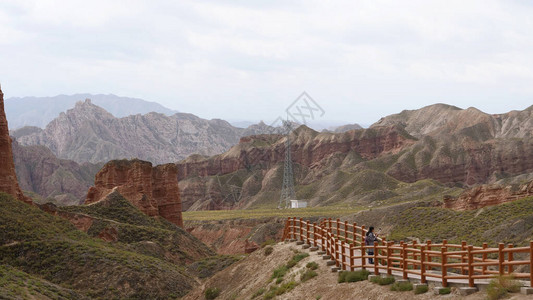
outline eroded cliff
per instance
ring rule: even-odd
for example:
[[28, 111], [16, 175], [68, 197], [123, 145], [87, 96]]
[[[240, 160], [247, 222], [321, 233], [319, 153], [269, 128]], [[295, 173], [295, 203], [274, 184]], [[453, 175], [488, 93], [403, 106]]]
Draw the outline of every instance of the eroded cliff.
[[0, 86], [0, 192], [4, 192], [12, 195], [18, 199], [29, 204], [33, 203], [30, 198], [25, 196], [20, 189], [16, 175], [15, 170], [12, 148], [12, 142], [9, 133], [8, 125], [4, 108], [4, 95]]
[[90, 204], [95, 203], [103, 199], [113, 191], [117, 191], [141, 211], [150, 216], [155, 217], [162, 217], [179, 226], [183, 226], [181, 211], [181, 204], [177, 177], [178, 177], [176, 165], [172, 164], [160, 165], [153, 167], [150, 162], [135, 159], [131, 160], [116, 160], [108, 162], [95, 176], [95, 185], [89, 189], [85, 202], [85, 204]]

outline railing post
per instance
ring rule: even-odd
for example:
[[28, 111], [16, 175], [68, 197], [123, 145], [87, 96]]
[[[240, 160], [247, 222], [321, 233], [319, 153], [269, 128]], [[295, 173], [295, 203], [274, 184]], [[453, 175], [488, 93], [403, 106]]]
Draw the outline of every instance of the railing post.
[[423, 245], [421, 245], [420, 266], [420, 269], [421, 283], [424, 284], [426, 283], [425, 270], [424, 259], [425, 261], [425, 246]]
[[403, 251], [404, 253], [403, 248], [404, 242], [402, 241], [400, 241], [400, 247], [402, 247], [402, 249], [400, 251], [400, 257], [403, 259], [400, 259], [399, 266], [399, 267], [403, 269], [404, 262], [403, 255]]
[[351, 244], [349, 249], [350, 261], [349, 259], [350, 263], [350, 271], [354, 271], [354, 248], [355, 244]]
[[327, 244], [326, 231], [324, 227], [321, 227], [320, 232], [321, 230], [321, 241], [322, 251], [328, 251], [326, 250], [327, 248]]
[[377, 241], [375, 241], [373, 247], [374, 245], [374, 273], [375, 275], [379, 275], [378, 263], [377, 258], [378, 252], [378, 248], [379, 242]]
[[329, 231], [329, 248], [330, 248], [329, 252], [331, 253], [331, 256], [334, 260], [335, 258], [335, 237], [333, 235], [333, 229], [330, 228]]
[[498, 251], [499, 267], [499, 274], [500, 276], [504, 275], [504, 264], [503, 266], [504, 259], [504, 255], [502, 250], [504, 249], [504, 245], [503, 243], [499, 243], [498, 247]]
[[530, 247], [529, 251], [530, 259], [530, 287], [533, 287], [533, 241], [530, 241]]
[[[385, 238], [382, 238], [382, 245], [385, 246], [386, 246], [387, 242]], [[381, 249], [380, 254], [381, 255], [383, 255], [384, 249]], [[383, 258], [380, 259], [380, 264], [383, 265]]]
[[361, 255], [362, 265], [362, 269], [366, 269], [365, 266], [365, 253], [366, 249], [365, 240], [365, 225], [361, 226], [361, 235], [362, 233], [361, 242], [361, 247], [360, 245], [361, 251], [360, 249]]
[[337, 219], [336, 222], [336, 234], [337, 240], [339, 240], [340, 234], [340, 219]]
[[335, 259], [336, 266], [338, 267], [340, 266], [339, 261], [339, 241], [334, 239], [334, 241]]
[[309, 239], [310, 241], [310, 225], [308, 220], [306, 223], [306, 244], [310, 244]]
[[[466, 241], [462, 241], [461, 246], [461, 251], [465, 251], [467, 249], [467, 245]], [[464, 267], [462, 265], [461, 268], [461, 273], [462, 275], [466, 275], [466, 271]], [[465, 259], [464, 254], [461, 254], [461, 263], [465, 263]]]
[[317, 247], [317, 229], [316, 222], [314, 222], [313, 225], [313, 246], [316, 247]]
[[299, 240], [302, 241], [303, 241], [303, 227], [302, 229], [303, 218], [300, 218], [299, 221]]
[[[509, 252], [508, 254], [508, 258], [509, 262], [512, 262], [514, 257], [513, 252]], [[509, 275], [513, 273], [513, 265], [508, 265], [508, 273]], [[515, 246], [512, 244], [511, 244], [507, 247], [512, 248]]]
[[474, 268], [472, 264], [473, 262], [473, 255], [472, 253], [473, 247], [474, 246], [470, 245], [467, 247], [468, 255], [468, 277], [469, 287], [474, 287], [474, 280], [472, 277], [474, 272]]
[[354, 222], [353, 225], [353, 239], [354, 247], [356, 242], [356, 237], [357, 223]]
[[407, 244], [403, 243], [405, 244], [402, 244], [402, 252], [403, 270], [403, 279], [408, 279], [407, 272], [407, 268], [408, 264], [406, 260], [407, 259], [408, 259], [407, 251], [406, 250]]
[[327, 227], [331, 228], [332, 226], [332, 219], [330, 218], [328, 219], [329, 223], [328, 225], [330, 225]]
[[393, 242], [388, 242], [386, 243], [387, 249], [386, 248], [387, 254], [387, 275], [389, 275], [389, 277], [392, 273], [391, 266], [391, 251], [390, 247]]
[[442, 281], [442, 285], [443, 287], [447, 287], [448, 285], [446, 277], [447, 275], [447, 268], [446, 266], [447, 262], [447, 258], [445, 254], [445, 253], [447, 249], [445, 246], [442, 246], [441, 249], [441, 269]]
[[[413, 260], [416, 260], [417, 258], [417, 256], [416, 251], [413, 251]], [[416, 249], [416, 241], [413, 240], [412, 244], [412, 248], [415, 249]], [[417, 269], [417, 265], [415, 264], [413, 264], [413, 269], [415, 270]]]
[[346, 241], [342, 241], [341, 246], [341, 269], [346, 271], [345, 258]]
[[346, 220], [344, 223], [344, 240], [347, 241], [348, 241], [348, 223]]
[[293, 229], [292, 231], [293, 239], [296, 239], [296, 217], [293, 217], [293, 225], [292, 229]]
[[[429, 240], [425, 243], [427, 244], [427, 249], [428, 251], [432, 251], [431, 240]], [[431, 262], [432, 261], [431, 254], [428, 253], [427, 258], [426, 256], [427, 262]], [[428, 266], [429, 268], [430, 269], [426, 268], [426, 269], [431, 270], [432, 268], [432, 266]]]
[[[487, 266], [483, 265], [482, 268], [482, 275], [485, 275], [486, 274]], [[482, 256], [482, 262], [485, 262], [487, 259], [487, 253], [483, 253]], [[488, 248], [488, 244], [484, 242], [482, 247], [484, 250]]]

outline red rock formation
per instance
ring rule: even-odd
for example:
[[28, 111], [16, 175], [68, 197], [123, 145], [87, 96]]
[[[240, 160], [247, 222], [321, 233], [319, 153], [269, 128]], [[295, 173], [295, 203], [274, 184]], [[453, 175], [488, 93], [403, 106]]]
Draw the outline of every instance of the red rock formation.
[[12, 195], [18, 199], [29, 204], [33, 203], [29, 197], [24, 196], [19, 186], [15, 171], [12, 149], [11, 139], [9, 133], [8, 125], [4, 109], [4, 95], [0, 87], [0, 192], [4, 192]]
[[483, 185], [472, 188], [465, 191], [458, 197], [456, 198], [449, 196], [445, 196], [444, 201], [444, 207], [457, 210], [465, 210], [476, 209], [488, 206], [496, 205], [527, 197], [533, 195], [533, 181], [528, 184], [521, 185], [517, 188], [513, 188], [513, 186], [491, 185]]
[[85, 204], [89, 204], [97, 202], [103, 199], [110, 193], [115, 190], [117, 191], [135, 206], [148, 215], [155, 217], [160, 216], [179, 226], [183, 226], [181, 211], [181, 205], [177, 177], [177, 167], [173, 164], [160, 165], [155, 167], [149, 162], [133, 159], [135, 160], [116, 160], [108, 162], [95, 176], [95, 186], [91, 187], [88, 192]]
[[[415, 143], [415, 139], [411, 137], [403, 130], [397, 126], [363, 130], [353, 130], [341, 134], [323, 133], [318, 133], [302, 125], [292, 135], [292, 157], [294, 162], [306, 166], [311, 166], [334, 153], [345, 153], [354, 151], [366, 159], [373, 159], [385, 153], [396, 153], [405, 147]], [[285, 140], [282, 135], [260, 135], [241, 138], [240, 142], [226, 153], [205, 159], [194, 156], [177, 164], [179, 181], [189, 176], [207, 176], [228, 174], [253, 165], [262, 164], [268, 167], [284, 160]], [[254, 144], [266, 144], [270, 146], [255, 147]]]

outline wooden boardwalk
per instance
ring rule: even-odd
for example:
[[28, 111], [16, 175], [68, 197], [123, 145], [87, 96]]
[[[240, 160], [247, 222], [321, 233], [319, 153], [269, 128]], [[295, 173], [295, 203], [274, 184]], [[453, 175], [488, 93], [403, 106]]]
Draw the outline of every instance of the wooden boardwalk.
[[[489, 248], [486, 242], [481, 247], [469, 245], [464, 241], [460, 244], [449, 244], [445, 239], [440, 243], [433, 243], [429, 241], [422, 243], [397, 243], [380, 239], [371, 246], [366, 246], [364, 242], [366, 231], [364, 226], [359, 226], [338, 220], [326, 219], [318, 224], [290, 217], [286, 222], [283, 235], [283, 240], [298, 240], [317, 248], [329, 255], [339, 269], [346, 270], [366, 269], [377, 275], [382, 274], [398, 276], [404, 279], [414, 279], [426, 284], [428, 280], [440, 282], [444, 288], [452, 284], [463, 284], [473, 288], [476, 284], [486, 284], [491, 279], [499, 275], [511, 275], [518, 280], [526, 280], [525, 286], [533, 287], [533, 252], [533, 240], [525, 247], [516, 247], [500, 243], [497, 248]], [[368, 249], [374, 249], [372, 257], [367, 254]], [[373, 257], [375, 264], [368, 264], [368, 259]], [[520, 269], [528, 269], [526, 273]]]

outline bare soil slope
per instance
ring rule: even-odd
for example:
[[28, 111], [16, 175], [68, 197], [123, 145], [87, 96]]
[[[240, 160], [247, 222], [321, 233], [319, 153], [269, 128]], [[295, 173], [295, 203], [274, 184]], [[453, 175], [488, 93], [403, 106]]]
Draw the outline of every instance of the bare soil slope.
[[[298, 251], [308, 254], [307, 250], [302, 250], [293, 243], [279, 243], [273, 247], [273, 252], [266, 257], [264, 249], [255, 252], [248, 257], [220, 272], [204, 282], [182, 299], [204, 299], [205, 290], [209, 288], [219, 288], [220, 294], [216, 299], [263, 299], [272, 286], [279, 287], [292, 281], [296, 285], [293, 289], [275, 297], [275, 299], [398, 299], [437, 299], [435, 298], [480, 300], [486, 298], [486, 294], [480, 292], [463, 298], [454, 290], [451, 295], [443, 296], [435, 296], [431, 289], [427, 294], [416, 295], [412, 292], [391, 292], [388, 286], [381, 286], [365, 281], [354, 283], [337, 283], [337, 273], [331, 273], [322, 258], [314, 253], [300, 261], [285, 274], [283, 281], [277, 284], [275, 279], [271, 279], [275, 269], [287, 263]], [[306, 264], [313, 261], [318, 263], [317, 276], [301, 283], [300, 275], [306, 270]], [[512, 299], [529, 299], [521, 295], [513, 294]], [[257, 295], [261, 288], [265, 290], [261, 295]]]

